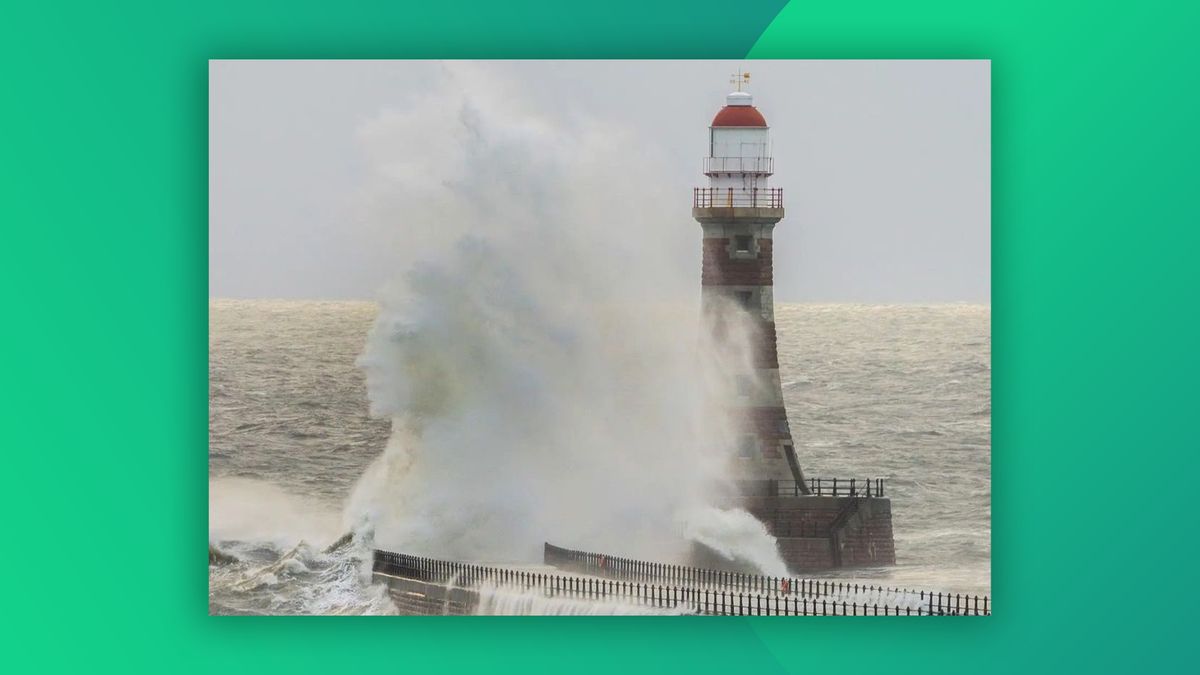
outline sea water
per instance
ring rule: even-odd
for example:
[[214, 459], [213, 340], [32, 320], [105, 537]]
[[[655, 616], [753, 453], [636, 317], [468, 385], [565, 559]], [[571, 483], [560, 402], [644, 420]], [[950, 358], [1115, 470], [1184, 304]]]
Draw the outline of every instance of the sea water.
[[[369, 581], [369, 535], [327, 553], [324, 548], [357, 523], [347, 521], [347, 500], [389, 442], [391, 421], [370, 417], [365, 374], [357, 364], [378, 309], [374, 303], [217, 300], [210, 303], [210, 541], [239, 562], [210, 567], [210, 611], [217, 614], [266, 613], [378, 614], [395, 612], [382, 586]], [[990, 595], [990, 308], [976, 305], [776, 305], [778, 348], [785, 401], [800, 461], [808, 477], [884, 478], [893, 505], [897, 566], [807, 575], [865, 581], [869, 584]], [[493, 604], [508, 608], [541, 607], [501, 592]], [[535, 565], [540, 561], [503, 559], [494, 562]]]

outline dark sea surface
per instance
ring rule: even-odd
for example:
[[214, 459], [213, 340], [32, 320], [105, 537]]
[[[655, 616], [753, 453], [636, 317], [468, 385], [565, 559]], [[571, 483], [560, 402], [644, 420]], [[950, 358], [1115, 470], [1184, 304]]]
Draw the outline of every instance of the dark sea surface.
[[[369, 418], [364, 373], [355, 365], [377, 311], [374, 303], [217, 300], [210, 303], [210, 541], [240, 562], [210, 568], [211, 613], [388, 613], [394, 611], [380, 588], [368, 585], [363, 570], [366, 550], [321, 551], [347, 529], [341, 506], [370, 462], [381, 453], [389, 435], [390, 421]], [[971, 305], [898, 306], [776, 304], [778, 347], [785, 400], [801, 463], [808, 477], [885, 477], [893, 509], [898, 565], [826, 576], [900, 587], [990, 595], [990, 307]]]

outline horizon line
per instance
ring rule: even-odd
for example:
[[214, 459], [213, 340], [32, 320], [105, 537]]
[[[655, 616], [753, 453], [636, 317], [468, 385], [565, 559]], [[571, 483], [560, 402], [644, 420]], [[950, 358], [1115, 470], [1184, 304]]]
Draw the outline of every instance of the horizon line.
[[[911, 300], [889, 301], [867, 300], [796, 300], [776, 299], [775, 304], [814, 305], [859, 305], [882, 306], [933, 306], [952, 305], [991, 306], [991, 300], [982, 301], [976, 300]], [[222, 296], [209, 296], [208, 302], [226, 301], [320, 303], [355, 303], [380, 304], [380, 299], [338, 297], [334, 298], [262, 296], [248, 297]], [[665, 304], [661, 302], [654, 302], [650, 304]]]

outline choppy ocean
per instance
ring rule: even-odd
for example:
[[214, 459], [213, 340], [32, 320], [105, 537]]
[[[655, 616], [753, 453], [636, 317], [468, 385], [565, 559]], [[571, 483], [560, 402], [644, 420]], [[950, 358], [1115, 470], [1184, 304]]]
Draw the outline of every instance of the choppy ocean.
[[[210, 303], [210, 540], [240, 562], [210, 567], [210, 612], [217, 614], [260, 613], [389, 613], [394, 610], [379, 587], [372, 587], [363, 571], [367, 550], [354, 546], [323, 552], [343, 532], [342, 505], [369, 463], [383, 452], [391, 423], [369, 417], [364, 373], [355, 365], [377, 311], [374, 303], [216, 300]], [[897, 306], [776, 304], [776, 314], [783, 389], [799, 457], [807, 476], [884, 477], [892, 500], [898, 564], [894, 567], [827, 575], [898, 587], [990, 595], [990, 308], [976, 305]]]

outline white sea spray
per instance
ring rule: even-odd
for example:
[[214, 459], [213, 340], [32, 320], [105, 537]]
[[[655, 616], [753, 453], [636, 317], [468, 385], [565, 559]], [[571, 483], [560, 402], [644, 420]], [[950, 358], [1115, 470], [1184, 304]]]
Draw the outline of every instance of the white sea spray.
[[[529, 562], [538, 560], [543, 541], [665, 560], [679, 559], [689, 550], [682, 523], [722, 515], [716, 507], [729, 492], [727, 460], [733, 432], [716, 402], [729, 381], [721, 363], [746, 364], [745, 331], [732, 330], [726, 342], [713, 345], [700, 324], [695, 271], [673, 263], [680, 237], [694, 248], [698, 234], [682, 200], [665, 200], [656, 190], [656, 159], [651, 152], [629, 152], [647, 145], [621, 131], [586, 119], [567, 129], [525, 108], [475, 66], [453, 66], [445, 84], [402, 113], [386, 111], [363, 128], [363, 140], [374, 166], [371, 217], [385, 219], [407, 235], [396, 251], [397, 280], [380, 295], [381, 310], [359, 363], [366, 370], [372, 413], [392, 418], [392, 438], [347, 500], [346, 522], [369, 518], [381, 546], [457, 559]], [[730, 530], [715, 526], [703, 530], [710, 540]], [[742, 534], [720, 545], [724, 550], [745, 543]], [[767, 546], [757, 541], [753, 559], [765, 559]]]

